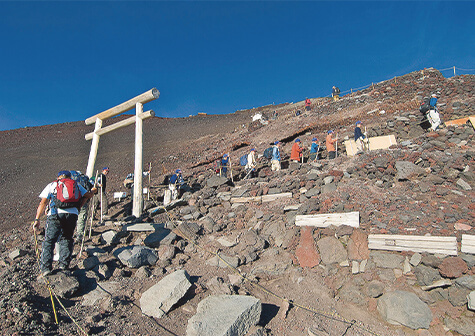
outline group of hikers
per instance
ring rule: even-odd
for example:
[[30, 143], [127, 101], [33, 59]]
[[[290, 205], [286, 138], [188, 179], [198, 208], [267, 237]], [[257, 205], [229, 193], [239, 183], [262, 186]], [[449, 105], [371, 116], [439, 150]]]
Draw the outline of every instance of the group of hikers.
[[[309, 150], [307, 162], [315, 162], [322, 158], [320, 151], [322, 146], [316, 137], [312, 137], [310, 147], [306, 148], [302, 146], [302, 142], [300, 138], [295, 139], [291, 149], [289, 162], [301, 164], [304, 163], [304, 150]], [[240, 166], [244, 167], [243, 178], [254, 177], [257, 173], [257, 159], [256, 155], [257, 151], [253, 146], [248, 153], [244, 155], [239, 159]], [[282, 162], [281, 147], [282, 143], [276, 140], [273, 145], [265, 150], [262, 156], [270, 161], [270, 166], [272, 171], [280, 171]], [[357, 148], [357, 154], [361, 154], [368, 149], [368, 139], [365, 132], [361, 130], [362, 121], [357, 121], [355, 129], [354, 136]], [[337, 144], [339, 139], [335, 134], [335, 130], [328, 130], [326, 136], [325, 143], [327, 154], [327, 158], [331, 160], [337, 158]], [[216, 166], [216, 173], [224, 177], [228, 177], [228, 171], [232, 169], [229, 154], [225, 153]]]

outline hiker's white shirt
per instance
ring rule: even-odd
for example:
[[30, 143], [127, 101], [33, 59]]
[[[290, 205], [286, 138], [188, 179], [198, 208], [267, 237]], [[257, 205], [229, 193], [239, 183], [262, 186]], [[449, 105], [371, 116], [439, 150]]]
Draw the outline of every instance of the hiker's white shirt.
[[[61, 209], [56, 207], [53, 200], [53, 197], [56, 193], [57, 180], [48, 184], [39, 195], [40, 198], [45, 198], [49, 200], [49, 210], [47, 214], [48, 216], [55, 215], [61, 213], [65, 213], [74, 214], [78, 215], [78, 210], [76, 207], [68, 208]], [[77, 183], [81, 196], [88, 192], [84, 187]]]
[[255, 167], [256, 163], [255, 157], [254, 155], [254, 151], [251, 151], [248, 155], [247, 159], [247, 163], [245, 167], [245, 169], [251, 169]]
[[432, 109], [429, 111], [428, 118], [429, 122], [430, 122], [432, 127], [431, 128], [435, 131], [440, 124], [441, 123], [439, 114], [436, 109]]

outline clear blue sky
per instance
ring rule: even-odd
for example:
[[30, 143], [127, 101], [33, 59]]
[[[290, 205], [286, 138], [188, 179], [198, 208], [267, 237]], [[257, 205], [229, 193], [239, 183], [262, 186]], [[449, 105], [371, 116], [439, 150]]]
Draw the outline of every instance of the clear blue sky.
[[431, 66], [440, 69], [454, 66], [467, 69], [475, 69], [475, 1], [421, 1], [413, 2], [391, 1], [324, 1], [316, 2], [280, 1], [250, 2], [215, 1], [211, 2], [112, 1], [96, 2], [0, 1], [0, 130], [82, 120], [155, 87], [161, 92], [160, 98], [143, 106], [163, 117], [181, 117], [200, 112], [218, 114], [275, 103], [291, 102], [330, 94], [332, 85], [339, 86], [342, 91], [387, 79]]

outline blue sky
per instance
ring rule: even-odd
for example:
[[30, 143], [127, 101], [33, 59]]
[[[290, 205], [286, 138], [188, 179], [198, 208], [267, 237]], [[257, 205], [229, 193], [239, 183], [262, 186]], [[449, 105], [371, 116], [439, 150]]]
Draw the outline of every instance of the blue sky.
[[275, 103], [289, 102], [329, 95], [333, 84], [345, 91], [428, 67], [443, 69], [453, 66], [464, 69], [475, 69], [475, 1], [419, 1], [415, 2], [393, 1], [306, 1], [244, 1], [185, 1], [181, 2], [145, 1], [63, 1], [59, 2], [39, 1], [0, 1], [0, 130], [83, 120], [155, 87], [161, 92], [160, 98], [145, 105], [144, 110], [152, 109], [160, 117], [182, 117], [202, 112], [218, 114]]

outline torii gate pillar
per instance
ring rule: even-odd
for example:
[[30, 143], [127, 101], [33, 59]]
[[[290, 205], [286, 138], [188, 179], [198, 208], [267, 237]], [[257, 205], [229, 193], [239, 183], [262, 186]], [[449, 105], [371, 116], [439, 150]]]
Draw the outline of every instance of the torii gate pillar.
[[[100, 113], [85, 120], [87, 125], [95, 123], [95, 127], [94, 132], [85, 135], [86, 140], [92, 140], [91, 147], [86, 174], [91, 177], [93, 176], [94, 167], [97, 154], [100, 136], [119, 128], [135, 123], [135, 156], [134, 179], [133, 214], [137, 218], [142, 215], [143, 207], [143, 140], [143, 120], [154, 116], [154, 111], [143, 112], [143, 104], [149, 102], [158, 98], [160, 94], [156, 87], [146, 92], [119, 105]], [[118, 122], [109, 126], [102, 128], [102, 121], [127, 111], [135, 107], [136, 111], [135, 116]]]
[[143, 112], [143, 107], [142, 103], [136, 103], [135, 130], [135, 158], [134, 181], [133, 208], [132, 214], [137, 218], [141, 216], [143, 209], [143, 142], [143, 120], [139, 117]]

